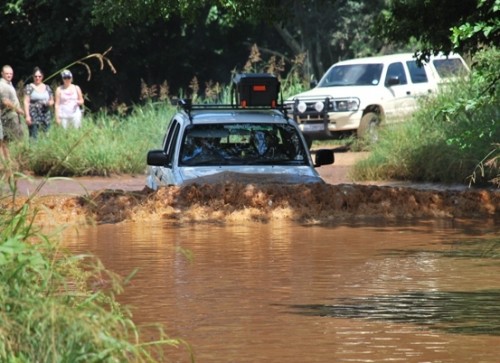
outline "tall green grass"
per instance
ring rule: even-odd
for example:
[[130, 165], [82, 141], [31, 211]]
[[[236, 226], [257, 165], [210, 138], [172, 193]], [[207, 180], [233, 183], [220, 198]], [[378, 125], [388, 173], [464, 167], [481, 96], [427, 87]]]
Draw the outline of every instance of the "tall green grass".
[[373, 146], [371, 156], [354, 166], [351, 176], [358, 180], [404, 180], [451, 183], [476, 183], [482, 186], [497, 180], [500, 173], [500, 91], [495, 83], [499, 81], [500, 52], [494, 49], [476, 57], [475, 68], [470, 77], [444, 85], [436, 96], [423, 100], [418, 110], [411, 119], [403, 123], [382, 130], [379, 141]]
[[[36, 211], [32, 210], [29, 203], [25, 203], [17, 209], [5, 208], [5, 198], [12, 198], [8, 193], [0, 193], [0, 295], [0, 361], [18, 363], [49, 362], [73, 363], [82, 362], [165, 362], [167, 348], [185, 343], [166, 336], [161, 327], [156, 327], [153, 340], [144, 340], [140, 330], [134, 323], [130, 312], [118, 303], [115, 296], [121, 292], [126, 280], [105, 269], [95, 257], [81, 255], [73, 256], [63, 249], [57, 238], [59, 233], [48, 235], [35, 226]], [[3, 177], [0, 186], [5, 188]], [[148, 335], [153, 332], [149, 328]]]
[[11, 155], [20, 170], [31, 172], [37, 175], [66, 176], [80, 176], [89, 175], [108, 176], [112, 174], [139, 174], [145, 172], [147, 151], [151, 148], [160, 147], [168, 122], [176, 109], [164, 103], [157, 104], [149, 103], [140, 107], [135, 107], [130, 115], [126, 116], [110, 115], [104, 112], [93, 115], [86, 115], [83, 120], [83, 125], [81, 129], [64, 129], [54, 124], [47, 134], [41, 134], [37, 140], [26, 140], [21, 143], [13, 145]]

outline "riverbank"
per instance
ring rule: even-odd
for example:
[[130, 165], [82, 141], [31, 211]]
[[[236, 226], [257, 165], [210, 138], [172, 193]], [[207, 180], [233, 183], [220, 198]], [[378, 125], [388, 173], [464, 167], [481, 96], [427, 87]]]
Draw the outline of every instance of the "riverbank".
[[[41, 180], [19, 180], [17, 184], [19, 194], [16, 203], [21, 203], [30, 196], [35, 195], [31, 203], [39, 207], [38, 221], [43, 224], [76, 223], [116, 223], [124, 221], [161, 220], [171, 223], [213, 223], [247, 221], [293, 220], [302, 223], [334, 223], [339, 221], [369, 219], [454, 218], [476, 218], [496, 220], [500, 219], [500, 194], [499, 190], [469, 189], [462, 186], [453, 187], [399, 183], [353, 183], [349, 175], [349, 169], [357, 160], [366, 157], [368, 153], [336, 153], [336, 164], [317, 169], [327, 183], [323, 185], [247, 185], [235, 183], [220, 185], [194, 185], [182, 188], [178, 187], [163, 188], [157, 192], [153, 192], [144, 187], [145, 175], [103, 178], [52, 179], [40, 185]], [[1, 203], [6, 207], [10, 202], [4, 198]]]

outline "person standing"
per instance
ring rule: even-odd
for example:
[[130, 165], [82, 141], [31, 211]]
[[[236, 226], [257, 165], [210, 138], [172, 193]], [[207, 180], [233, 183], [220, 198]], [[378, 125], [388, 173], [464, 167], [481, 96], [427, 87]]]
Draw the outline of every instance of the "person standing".
[[24, 115], [24, 111], [21, 107], [16, 91], [12, 83], [14, 73], [12, 67], [8, 65], [4, 65], [2, 68], [0, 82], [0, 98], [2, 105], [1, 121], [3, 126], [4, 142], [21, 139], [24, 133], [19, 117]]
[[44, 75], [39, 67], [35, 67], [33, 73], [33, 83], [27, 84], [24, 90], [24, 103], [25, 119], [28, 126], [30, 138], [37, 139], [39, 128], [44, 132], [48, 130], [50, 126], [52, 115], [51, 108], [54, 104], [54, 97], [52, 89], [43, 82]]
[[83, 106], [84, 102], [83, 96], [80, 87], [72, 83], [73, 78], [72, 73], [68, 70], [64, 70], [61, 74], [64, 83], [56, 89], [55, 102], [55, 108], [56, 122], [64, 128], [66, 129], [68, 126], [72, 126], [80, 129], [81, 125], [82, 112], [80, 107]]

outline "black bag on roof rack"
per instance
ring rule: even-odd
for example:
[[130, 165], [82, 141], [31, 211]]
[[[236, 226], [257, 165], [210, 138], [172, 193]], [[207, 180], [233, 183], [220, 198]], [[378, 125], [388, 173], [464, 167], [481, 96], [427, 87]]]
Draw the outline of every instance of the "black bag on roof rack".
[[280, 83], [274, 75], [265, 73], [243, 73], [241, 74], [237, 74], [233, 79], [233, 91], [236, 98], [236, 104], [240, 107], [267, 107], [276, 108], [278, 104], [278, 100], [280, 89]]

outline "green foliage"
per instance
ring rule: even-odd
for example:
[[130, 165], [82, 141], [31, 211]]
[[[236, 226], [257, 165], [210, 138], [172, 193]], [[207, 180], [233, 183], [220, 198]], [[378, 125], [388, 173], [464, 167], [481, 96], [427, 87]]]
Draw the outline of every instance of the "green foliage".
[[60, 243], [54, 242], [55, 237], [46, 235], [33, 224], [37, 212], [30, 210], [29, 204], [25, 203], [18, 210], [0, 209], [0, 361], [6, 362], [165, 362], [165, 349], [170, 346], [177, 346], [183, 342], [167, 337], [161, 327], [157, 327], [154, 340], [142, 341], [140, 330], [132, 321], [130, 312], [115, 300], [115, 295], [122, 291], [125, 280], [105, 269], [100, 262], [91, 256], [73, 256], [63, 250]]
[[133, 23], [138, 24], [160, 18], [167, 19], [178, 15], [192, 24], [200, 15], [204, 11], [208, 10], [208, 14], [207, 20], [216, 22], [220, 25], [233, 27], [236, 22], [243, 20], [251, 22], [264, 19], [277, 19], [279, 15], [283, 13], [281, 6], [282, 1], [257, 0], [252, 1], [220, 0], [216, 1], [198, 0], [154, 0], [146, 2], [139, 0], [105, 0], [94, 2], [92, 13], [95, 22], [104, 24], [108, 29], [112, 29], [116, 25]]
[[308, 84], [312, 77], [319, 78], [329, 66], [338, 60], [360, 55], [375, 54], [388, 47], [370, 32], [375, 16], [384, 8], [384, 0], [365, 1], [357, 0], [328, 1], [302, 0], [245, 1], [235, 0], [200, 1], [196, 0], [171, 1], [107, 0], [97, 1], [75, 0], [8, 0], [0, 3], [0, 36], [4, 45], [0, 54], [0, 64], [10, 63], [15, 69], [15, 81], [28, 82], [33, 66], [40, 66], [47, 75], [57, 74], [60, 69], [90, 54], [100, 53], [113, 46], [108, 56], [117, 72], [101, 66], [96, 58], [71, 66], [76, 82], [82, 89], [86, 98], [86, 106], [95, 111], [120, 103], [132, 104], [140, 101], [138, 91], [142, 79], [149, 84], [158, 84], [166, 80], [174, 91], [180, 90], [185, 93], [191, 79], [196, 76], [202, 85], [208, 82], [225, 83], [229, 81], [232, 69], [242, 67], [249, 46], [254, 42], [260, 45], [263, 51], [285, 61], [288, 69], [296, 57], [305, 56], [300, 75], [302, 83]]
[[121, 118], [103, 113], [85, 117], [82, 129], [63, 129], [54, 124], [47, 135], [41, 135], [37, 141], [27, 140], [22, 144], [13, 147], [11, 153], [13, 158], [17, 160], [20, 169], [33, 171], [36, 175], [67, 176], [99, 175], [103, 176], [125, 173], [133, 174], [145, 172], [145, 158], [148, 150], [161, 144], [162, 138], [166, 127], [175, 109], [163, 103], [159, 105], [149, 103], [145, 106], [135, 108], [131, 115]]
[[[498, 163], [485, 161], [485, 157], [489, 156], [487, 161], [496, 160], [500, 157], [500, 151], [498, 143], [500, 139], [499, 110], [500, 99], [497, 84], [490, 81], [497, 79], [500, 66], [499, 54], [497, 48], [479, 53], [475, 60], [476, 64], [470, 77], [444, 85], [437, 96], [424, 101], [418, 111], [411, 120], [386, 130], [381, 135], [380, 142], [375, 145], [371, 157], [355, 166], [353, 173], [356, 179], [392, 179], [422, 181], [463, 183], [472, 178], [477, 184], [485, 184], [497, 180], [500, 170]], [[479, 164], [481, 168], [481, 173], [474, 173]]]
[[394, 0], [389, 3], [389, 8], [383, 11], [377, 21], [377, 29], [384, 37], [391, 41], [406, 43], [413, 38], [418, 40], [422, 45], [420, 56], [425, 57], [431, 53], [456, 51], [461, 53], [474, 52], [483, 47], [498, 44], [500, 40], [500, 22], [499, 18], [500, 6], [500, 0], [474, 0], [461, 2], [459, 7], [455, 0]]
[[499, 43], [500, 39], [500, 0], [478, 0], [477, 10], [472, 13], [463, 24], [455, 26], [451, 29], [452, 31], [451, 40], [456, 49], [460, 49], [467, 48], [476, 49], [480, 43], [482, 45], [489, 44], [494, 45]]

